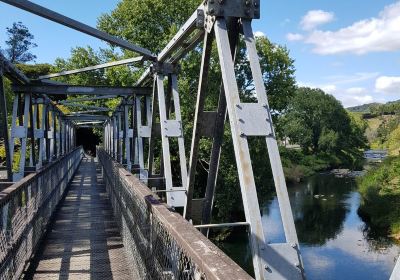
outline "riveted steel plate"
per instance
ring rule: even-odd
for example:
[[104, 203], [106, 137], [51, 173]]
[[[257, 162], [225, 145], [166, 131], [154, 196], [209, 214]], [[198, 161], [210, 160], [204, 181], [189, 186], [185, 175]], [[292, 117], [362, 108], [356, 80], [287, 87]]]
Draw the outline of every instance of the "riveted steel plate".
[[268, 120], [269, 118], [268, 109], [261, 104], [257, 103], [238, 103], [235, 107], [238, 120], [239, 124], [239, 132], [244, 136], [268, 136], [272, 134], [272, 130], [270, 122]]
[[300, 268], [300, 263], [298, 254], [296, 248], [287, 243], [279, 243], [275, 244], [271, 244], [265, 245], [267, 247], [263, 251], [264, 260], [267, 264], [266, 268], [268, 279], [290, 279], [299, 280], [303, 279], [302, 274]]
[[139, 126], [138, 131], [139, 137], [148, 138], [152, 137], [151, 136], [151, 127], [149, 126]]
[[181, 121], [173, 120], [166, 120], [168, 121], [164, 121], [162, 128], [164, 133], [166, 137], [182, 137], [182, 128]]
[[11, 137], [14, 138], [23, 138], [27, 137], [27, 129], [25, 127], [21, 126], [17, 126], [13, 128], [11, 132]]
[[44, 130], [42, 129], [35, 129], [34, 133], [35, 139], [42, 138], [44, 138]]
[[128, 129], [128, 136], [129, 138], [133, 138], [133, 129]]

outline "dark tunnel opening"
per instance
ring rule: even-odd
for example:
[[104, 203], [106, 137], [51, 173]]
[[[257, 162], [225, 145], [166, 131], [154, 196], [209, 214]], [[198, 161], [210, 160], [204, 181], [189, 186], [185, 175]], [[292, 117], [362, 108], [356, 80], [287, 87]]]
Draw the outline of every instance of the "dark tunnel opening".
[[96, 154], [96, 147], [100, 142], [100, 137], [94, 133], [92, 128], [78, 128], [76, 134], [76, 142], [77, 146], [81, 146], [82, 145], [85, 152], [85, 153], [95, 157]]

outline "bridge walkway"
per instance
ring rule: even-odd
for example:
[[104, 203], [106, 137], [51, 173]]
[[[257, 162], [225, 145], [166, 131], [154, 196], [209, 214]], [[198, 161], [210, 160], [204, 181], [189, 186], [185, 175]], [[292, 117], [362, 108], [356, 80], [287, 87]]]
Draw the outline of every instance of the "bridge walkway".
[[27, 278], [40, 279], [136, 279], [129, 268], [118, 226], [114, 219], [108, 195], [100, 173], [100, 167], [94, 158], [86, 156], [83, 160], [68, 189], [65, 199], [61, 201], [53, 222], [45, 239], [41, 252], [36, 258], [29, 271], [34, 272]]

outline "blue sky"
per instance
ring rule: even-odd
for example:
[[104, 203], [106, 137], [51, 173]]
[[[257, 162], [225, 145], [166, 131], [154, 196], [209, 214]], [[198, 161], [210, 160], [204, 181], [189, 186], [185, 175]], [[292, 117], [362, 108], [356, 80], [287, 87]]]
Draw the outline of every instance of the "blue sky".
[[[358, 0], [346, 1], [312, 0], [303, 1], [283, 0], [278, 1], [262, 0], [261, 20], [254, 20], [254, 29], [258, 35], [265, 35], [273, 42], [287, 46], [296, 66], [296, 78], [299, 85], [319, 87], [338, 98], [346, 107], [371, 102], [381, 102], [400, 99], [400, 1], [377, 0]], [[68, 57], [72, 47], [79, 46], [106, 47], [104, 43], [96, 39], [30, 14], [0, 2], [0, 46], [5, 41], [5, 28], [16, 21], [22, 21], [35, 36], [35, 41], [39, 46], [32, 51], [37, 55], [37, 62], [53, 62], [56, 57]], [[34, 2], [95, 27], [98, 16], [115, 8], [119, 0], [105, 0], [101, 1], [87, 0], [83, 1], [73, 0], [65, 1], [35, 0]]]

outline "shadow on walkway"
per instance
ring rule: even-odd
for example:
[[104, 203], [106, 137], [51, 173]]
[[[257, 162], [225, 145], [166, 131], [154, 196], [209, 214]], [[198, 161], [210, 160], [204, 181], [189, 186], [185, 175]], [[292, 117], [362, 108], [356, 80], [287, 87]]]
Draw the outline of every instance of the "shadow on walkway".
[[29, 270], [34, 273], [26, 277], [30, 279], [132, 279], [125, 254], [121, 237], [112, 212], [111, 204], [100, 174], [96, 172], [101, 169], [96, 169], [97, 163], [94, 158], [86, 156], [83, 160], [68, 189], [65, 198], [61, 202], [50, 229], [41, 247], [42, 249]]

